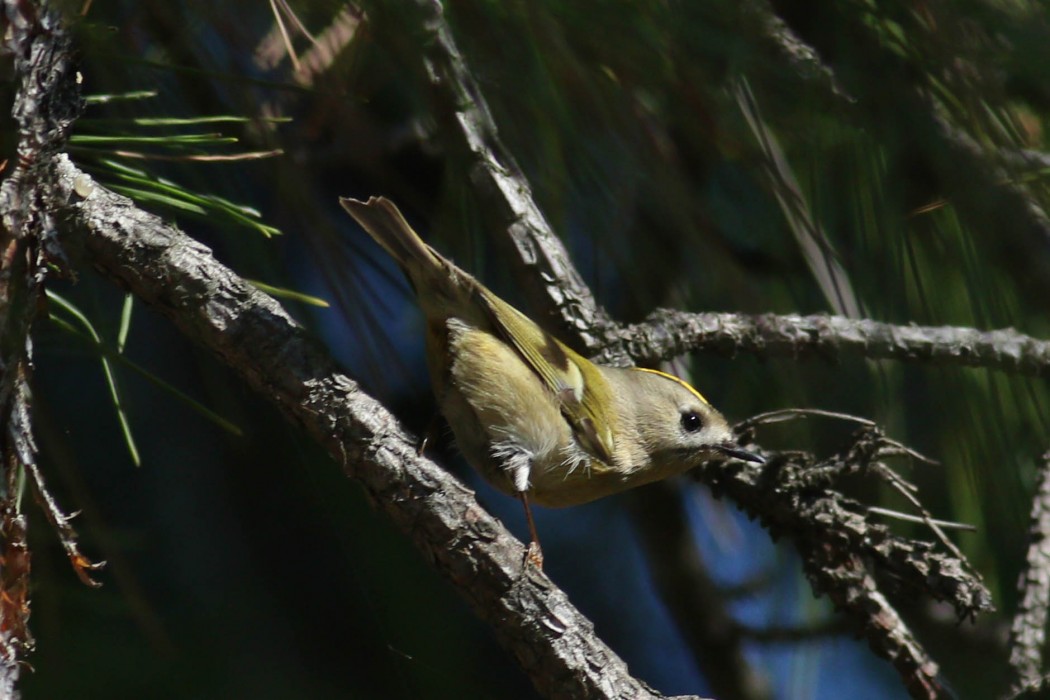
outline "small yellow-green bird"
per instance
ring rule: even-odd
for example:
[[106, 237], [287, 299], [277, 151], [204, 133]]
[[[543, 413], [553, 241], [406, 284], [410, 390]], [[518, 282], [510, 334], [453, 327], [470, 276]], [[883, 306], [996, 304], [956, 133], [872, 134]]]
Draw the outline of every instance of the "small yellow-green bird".
[[542, 563], [529, 502], [555, 507], [577, 505], [685, 471], [719, 455], [763, 463], [763, 458], [739, 448], [724, 417], [694, 388], [679, 378], [650, 369], [598, 366], [569, 348], [433, 249], [412, 230], [396, 206], [388, 199], [373, 196], [366, 202], [342, 197], [340, 204], [400, 265], [413, 286], [426, 319], [426, 352], [434, 394], [464, 456], [495, 487], [522, 500], [530, 530], [530, 559]]

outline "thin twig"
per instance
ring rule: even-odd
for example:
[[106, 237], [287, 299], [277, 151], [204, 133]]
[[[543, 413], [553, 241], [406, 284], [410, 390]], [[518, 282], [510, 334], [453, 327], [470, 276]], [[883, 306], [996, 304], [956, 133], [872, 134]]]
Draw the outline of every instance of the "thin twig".
[[760, 425], [765, 425], [813, 417], [820, 417], [841, 420], [856, 423], [862, 426], [876, 426], [875, 422], [866, 418], [845, 413], [809, 408], [788, 408], [770, 411], [755, 415], [739, 422], [734, 427], [734, 431], [739, 434], [744, 433]]
[[969, 524], [950, 521], [939, 520], [911, 515], [890, 509], [874, 506], [867, 506], [868, 513], [915, 524], [927, 524], [931, 522], [936, 524], [942, 528], [960, 530], [968, 532], [976, 532], [978, 528]]
[[93, 561], [80, 552], [78, 535], [71, 523], [78, 513], [64, 514], [48, 489], [41, 471], [34, 460], [27, 463], [25, 467], [31, 478], [36, 497], [42, 508], [48, 521], [57, 534], [65, 552], [77, 576], [85, 585], [96, 588], [103, 584], [91, 577], [91, 572], [98, 571], [105, 567], [105, 561]]
[[880, 474], [889, 485], [919, 511], [921, 520], [936, 534], [939, 540], [959, 561], [968, 562], [958, 548], [947, 536], [936, 521], [913, 494], [918, 490], [916, 486], [905, 480], [883, 463], [879, 462], [872, 465], [876, 473]]

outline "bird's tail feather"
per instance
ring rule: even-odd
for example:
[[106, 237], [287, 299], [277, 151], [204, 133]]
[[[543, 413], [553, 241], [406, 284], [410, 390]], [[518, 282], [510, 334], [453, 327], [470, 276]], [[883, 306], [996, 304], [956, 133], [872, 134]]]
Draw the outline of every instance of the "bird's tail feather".
[[440, 258], [419, 236], [410, 226], [395, 204], [386, 198], [372, 196], [365, 202], [350, 198], [340, 198], [340, 204], [370, 235], [379, 244], [406, 270], [412, 270], [418, 266], [429, 267], [440, 266]]

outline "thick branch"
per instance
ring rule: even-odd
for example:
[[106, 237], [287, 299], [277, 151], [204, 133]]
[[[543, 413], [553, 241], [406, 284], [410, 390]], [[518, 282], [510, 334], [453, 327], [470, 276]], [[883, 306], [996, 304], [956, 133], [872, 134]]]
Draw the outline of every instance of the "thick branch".
[[418, 455], [413, 442], [387, 410], [336, 369], [330, 359], [274, 300], [257, 290], [215, 260], [208, 249], [119, 196], [100, 188], [62, 156], [56, 159], [54, 205], [63, 223], [64, 239], [100, 271], [175, 322], [187, 336], [210, 349], [291, 419], [318, 440], [453, 584], [496, 633], [502, 644], [513, 652], [540, 692], [549, 697], [600, 698], [645, 698], [659, 695], [629, 674], [624, 662], [593, 634], [592, 626], [545, 576], [522, 566], [524, 547], [477, 504], [472, 494], [442, 468]]

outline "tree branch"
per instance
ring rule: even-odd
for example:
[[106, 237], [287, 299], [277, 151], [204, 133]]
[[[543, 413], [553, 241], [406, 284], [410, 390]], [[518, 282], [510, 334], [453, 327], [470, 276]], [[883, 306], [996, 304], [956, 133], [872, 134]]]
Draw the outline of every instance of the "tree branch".
[[693, 473], [717, 495], [728, 495], [748, 514], [759, 519], [775, 538], [789, 536], [801, 555], [803, 567], [815, 593], [827, 595], [839, 609], [847, 612], [877, 654], [892, 662], [914, 698], [939, 698], [947, 695], [937, 678], [937, 666], [915, 638], [878, 585], [869, 567], [904, 588], [950, 602], [961, 619], [991, 609], [991, 595], [962, 560], [934, 551], [933, 545], [895, 536], [883, 525], [866, 520], [863, 506], [830, 487], [837, 477], [876, 466], [890, 453], [872, 424], [857, 432], [840, 455], [821, 462], [803, 453], [785, 453], [773, 456], [765, 467], [741, 462], [726, 464], [710, 463]]
[[629, 674], [625, 663], [594, 635], [592, 626], [545, 576], [522, 564], [525, 548], [477, 504], [472, 493], [436, 464], [418, 455], [413, 441], [387, 410], [339, 371], [311, 337], [272, 299], [217, 262], [206, 247], [91, 181], [62, 155], [55, 160], [52, 205], [60, 220], [65, 242], [98, 270], [173, 321], [190, 338], [211, 350], [292, 420], [319, 441], [411, 539], [424, 555], [453, 583], [481, 618], [491, 625], [501, 643], [513, 653], [541, 693], [550, 697], [603, 698], [654, 698], [660, 695]]
[[17, 685], [25, 655], [32, 649], [33, 639], [29, 629], [31, 560], [22, 497], [27, 485], [36, 492], [77, 573], [86, 583], [94, 583], [87, 572], [97, 567], [79, 553], [76, 534], [47, 488], [36, 462], [38, 452], [33, 430], [31, 380], [33, 369], [32, 325], [44, 302], [44, 286], [52, 268], [64, 262], [55, 240], [53, 217], [39, 186], [52, 155], [65, 145], [68, 132], [81, 107], [70, 59], [70, 41], [55, 18], [28, 2], [5, 0], [0, 7], [0, 60], [13, 69], [14, 94], [11, 115], [17, 128], [14, 160], [3, 163], [4, 179], [0, 188], [0, 472], [0, 680], [0, 698], [18, 697]]
[[[739, 489], [740, 505], [761, 518], [774, 534], [792, 533], [816, 592], [826, 593], [858, 623], [878, 653], [893, 662], [915, 697], [939, 697], [944, 693], [936, 678], [937, 668], [877, 586], [859, 554], [874, 556], [879, 565], [938, 598], [951, 600], [962, 617], [990, 607], [990, 596], [980, 583], [966, 571], [966, 563], [932, 552], [931, 546], [891, 537], [884, 527], [868, 523], [856, 512], [862, 509], [830, 489], [811, 493], [812, 481], [792, 469], [771, 471], [754, 490]], [[549, 250], [558, 263], [526, 277], [532, 284], [542, 284], [577, 343], [593, 350], [599, 341], [602, 361], [615, 365], [630, 359], [642, 364], [669, 359], [699, 347], [701, 338], [724, 352], [746, 347], [805, 355], [807, 348], [799, 317], [760, 317], [757, 321], [729, 314], [684, 314], [663, 310], [641, 325], [616, 329], [597, 308], [590, 293], [578, 294], [580, 279], [560, 243], [545, 224], [510, 231], [528, 267], [535, 249]], [[510, 211], [522, 206], [529, 211], [538, 211], [526, 183], [501, 145], [484, 99], [456, 47], [437, 0], [417, 0], [412, 20], [399, 15], [399, 28], [426, 37], [424, 64], [445, 125], [444, 138], [469, 155], [471, 179], [481, 200], [494, 211]], [[883, 352], [896, 351], [898, 357], [914, 357], [932, 344], [931, 354], [958, 355], [964, 328], [948, 335], [949, 346], [931, 343], [931, 333], [919, 336], [886, 324], [855, 322], [842, 326], [843, 319], [822, 317], [812, 328], [834, 331], [811, 333], [812, 351], [848, 345], [861, 328], [870, 332], [860, 339], [872, 345], [872, 331], [900, 342], [875, 346]], [[712, 634], [731, 648], [739, 645], [739, 635], [702, 627], [712, 621], [711, 609], [718, 609], [705, 578], [677, 561], [660, 566], [664, 590], [689, 591], [692, 598], [705, 599], [698, 626], [687, 625], [700, 667], [707, 667]], [[759, 697], [763, 691], [739, 654], [729, 651], [716, 657], [735, 667], [731, 673], [712, 673], [740, 696]], [[720, 469], [703, 470], [706, 482], [724, 490]], [[571, 306], [557, 303], [563, 294], [576, 300]], [[418, 47], [405, 48], [406, 60], [412, 60]], [[512, 188], [503, 186], [511, 176], [517, 184]], [[857, 352], [867, 351], [867, 345], [856, 345]], [[695, 609], [683, 613], [694, 620]], [[808, 466], [815, 466], [815, 459], [804, 459]], [[589, 327], [587, 319], [601, 319]]]
[[1033, 499], [1029, 530], [1029, 546], [1025, 565], [1020, 573], [1018, 585], [1021, 597], [1011, 628], [1010, 641], [1010, 665], [1014, 674], [1013, 691], [1019, 693], [1023, 690], [1029, 691], [1045, 682], [1043, 652], [1050, 599], [1050, 452], [1043, 456], [1039, 471], [1038, 487]]
[[[527, 181], [502, 143], [483, 94], [457, 47], [439, 0], [409, 0], [413, 13], [397, 12], [397, 32], [383, 32], [381, 36], [399, 36], [407, 26], [425, 48], [421, 55], [419, 43], [402, 49], [406, 62], [419, 61], [429, 81], [445, 141], [468, 162], [471, 182], [493, 231], [506, 231], [516, 250], [518, 260], [525, 269], [525, 288], [549, 310], [567, 334], [561, 337], [591, 353], [608, 344], [606, 339], [616, 328], [577, 271], [561, 240], [553, 232], [534, 201]], [[733, 620], [702, 566], [679, 508], [667, 508], [676, 499], [665, 491], [666, 486], [654, 486], [635, 497], [635, 512], [662, 595], [691, 646], [693, 657], [717, 696], [761, 700], [769, 696], [768, 684], [747, 662]], [[677, 529], [677, 547], [667, 547], [667, 529], [656, 535], [656, 521]], [[631, 357], [607, 353], [606, 363], [630, 364]]]
[[1027, 376], [1043, 376], [1050, 373], [1050, 342], [1025, 335], [1011, 329], [981, 331], [966, 327], [936, 327], [892, 324], [864, 319], [854, 320], [838, 316], [816, 315], [808, 316], [767, 314], [754, 316], [729, 313], [690, 313], [663, 309], [656, 312], [644, 323], [625, 327], [618, 331], [609, 351], [615, 356], [625, 352], [641, 362], [656, 361], [695, 351], [711, 352], [728, 356], [749, 353], [766, 358], [784, 357], [794, 359], [817, 357], [836, 362], [851, 357], [867, 359], [893, 359], [897, 361], [994, 369]]
[[841, 85], [832, 68], [824, 63], [818, 51], [802, 39], [777, 13], [768, 0], [748, 0], [741, 5], [741, 15], [748, 20], [746, 24], [763, 42], [772, 47], [777, 57], [791, 68], [798, 82], [804, 85], [815, 85], [820, 87], [829, 99], [849, 104], [855, 101]]
[[608, 316], [597, 304], [589, 288], [573, 265], [566, 251], [533, 199], [530, 186], [510, 153], [503, 145], [487, 105], [454, 40], [440, 0], [401, 0], [394, 2], [366, 2], [369, 18], [387, 29], [377, 33], [391, 42], [408, 34], [413, 40], [411, 45], [399, 50], [411, 60], [420, 61], [435, 100], [437, 116], [450, 126], [442, 131], [450, 149], [466, 162], [467, 175], [477, 194], [487, 230], [507, 232], [517, 251], [516, 260], [522, 264], [526, 278], [541, 283], [543, 290], [538, 307], [549, 310], [551, 319], [570, 332], [569, 339], [592, 353], [599, 345], [602, 334], [611, 325]]

